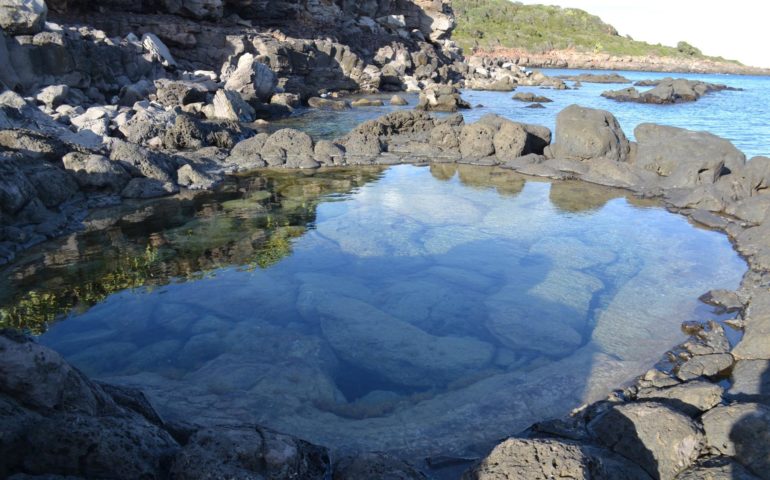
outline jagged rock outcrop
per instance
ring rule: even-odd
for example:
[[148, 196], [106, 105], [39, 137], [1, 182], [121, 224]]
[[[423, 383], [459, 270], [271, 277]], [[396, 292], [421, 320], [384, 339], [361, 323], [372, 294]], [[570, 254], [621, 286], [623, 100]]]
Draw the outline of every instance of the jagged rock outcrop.
[[683, 79], [666, 78], [654, 81], [637, 82], [636, 86], [653, 86], [650, 90], [639, 92], [634, 86], [622, 90], [606, 91], [602, 93], [603, 97], [622, 102], [650, 103], [655, 104], [671, 104], [696, 101], [707, 93], [737, 89], [726, 85]]

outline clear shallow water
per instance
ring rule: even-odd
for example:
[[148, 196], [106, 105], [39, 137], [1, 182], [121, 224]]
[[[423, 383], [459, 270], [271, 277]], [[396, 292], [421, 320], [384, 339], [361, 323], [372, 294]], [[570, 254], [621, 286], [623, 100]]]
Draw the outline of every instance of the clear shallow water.
[[[640, 123], [650, 122], [709, 132], [732, 141], [749, 158], [759, 155], [770, 156], [770, 77], [697, 74], [671, 74], [647, 72], [619, 72], [618, 73], [633, 81], [671, 76], [724, 84], [745, 90], [710, 93], [696, 102], [673, 105], [645, 105], [612, 101], [600, 96], [603, 91], [624, 88], [632, 84], [598, 84], [584, 83], [579, 89], [559, 91], [534, 87], [519, 87], [516, 92], [534, 92], [554, 100], [542, 109], [525, 108], [527, 104], [512, 100], [513, 92], [464, 91], [462, 96], [475, 107], [462, 112], [467, 122], [471, 122], [490, 112], [521, 122], [545, 125], [554, 131], [556, 114], [564, 108], [572, 104], [608, 110], [617, 117], [627, 136], [633, 140], [633, 129]], [[303, 115], [276, 123], [275, 127], [291, 126], [298, 127], [327, 138], [342, 135], [363, 121], [375, 118], [394, 109], [394, 107], [368, 107], [344, 112], [306, 111]], [[542, 70], [549, 75], [575, 75], [581, 73], [610, 73], [606, 71]], [[397, 108], [413, 108], [417, 101], [417, 95], [407, 95], [410, 106]]]
[[[165, 415], [203, 422], [257, 422], [331, 447], [335, 450], [386, 450], [417, 459], [435, 455], [473, 455], [538, 420], [561, 415], [584, 402], [597, 399], [658, 361], [665, 350], [683, 339], [679, 324], [709, 313], [695, 299], [710, 288], [737, 288], [745, 267], [722, 234], [694, 228], [684, 219], [646, 202], [626, 198], [624, 192], [578, 183], [529, 181], [508, 171], [465, 166], [396, 167], [384, 171], [322, 172], [305, 176], [278, 174], [240, 179], [219, 193], [136, 206], [134, 210], [102, 215], [92, 223], [109, 228], [74, 236], [39, 250], [4, 273], [5, 305], [26, 305], [27, 313], [49, 313], [72, 306], [76, 311], [52, 326], [40, 341], [62, 352], [71, 362], [97, 378], [143, 388]], [[37, 285], [36, 300], [11, 294]]]

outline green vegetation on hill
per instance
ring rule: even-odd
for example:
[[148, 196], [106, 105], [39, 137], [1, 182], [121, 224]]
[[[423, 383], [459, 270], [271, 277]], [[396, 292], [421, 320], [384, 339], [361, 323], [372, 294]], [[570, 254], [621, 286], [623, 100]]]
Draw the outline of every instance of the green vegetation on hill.
[[473, 48], [492, 49], [497, 47], [522, 49], [535, 53], [543, 53], [551, 50], [574, 49], [579, 51], [633, 56], [653, 55], [669, 57], [724, 59], [705, 56], [696, 48], [683, 41], [675, 47], [650, 44], [619, 35], [616, 29], [599, 18], [582, 10], [543, 5], [526, 5], [505, 0], [453, 0], [452, 4], [457, 20], [457, 25], [452, 38], [469, 53]]

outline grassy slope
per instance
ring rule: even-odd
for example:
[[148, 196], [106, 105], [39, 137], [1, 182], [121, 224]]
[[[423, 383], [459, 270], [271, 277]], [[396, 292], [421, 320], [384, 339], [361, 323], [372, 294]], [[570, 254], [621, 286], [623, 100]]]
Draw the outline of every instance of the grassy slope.
[[653, 45], [618, 35], [614, 27], [605, 23], [601, 19], [582, 10], [542, 5], [525, 5], [504, 0], [453, 0], [452, 4], [457, 20], [457, 27], [452, 37], [468, 52], [475, 46], [485, 49], [498, 47], [523, 49], [535, 53], [541, 53], [552, 50], [573, 49], [586, 52], [605, 53], [615, 55], [654, 55], [666, 57], [695, 58], [707, 58], [724, 62], [722, 58], [706, 57], [692, 47], [680, 49], [659, 45]]

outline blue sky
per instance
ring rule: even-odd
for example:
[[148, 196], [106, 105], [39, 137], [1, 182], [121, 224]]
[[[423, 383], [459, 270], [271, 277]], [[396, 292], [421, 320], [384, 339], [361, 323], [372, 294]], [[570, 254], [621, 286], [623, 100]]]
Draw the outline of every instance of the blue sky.
[[599, 16], [606, 22], [616, 27], [621, 34], [630, 34], [634, 39], [674, 46], [680, 40], [686, 41], [701, 49], [705, 54], [740, 60], [745, 64], [770, 68], [770, 49], [767, 31], [770, 20], [770, 3], [763, 0], [732, 0], [728, 2], [681, 0], [555, 0], [547, 1], [519, 0], [526, 4], [549, 4], [582, 9]]

